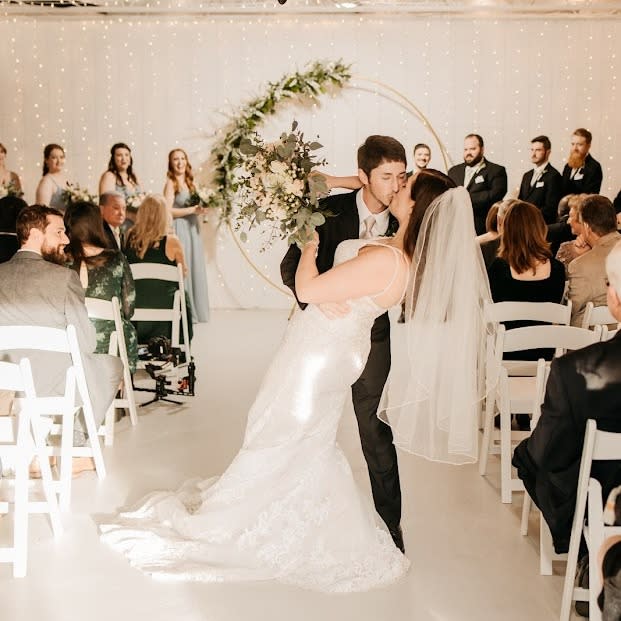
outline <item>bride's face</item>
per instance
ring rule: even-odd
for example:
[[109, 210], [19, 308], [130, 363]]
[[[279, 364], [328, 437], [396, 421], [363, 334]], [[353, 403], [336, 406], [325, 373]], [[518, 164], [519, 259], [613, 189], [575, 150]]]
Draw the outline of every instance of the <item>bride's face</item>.
[[389, 206], [390, 211], [397, 220], [401, 223], [408, 220], [414, 206], [414, 202], [411, 197], [412, 186], [417, 175], [412, 175], [407, 181], [404, 187], [399, 190], [395, 195]]

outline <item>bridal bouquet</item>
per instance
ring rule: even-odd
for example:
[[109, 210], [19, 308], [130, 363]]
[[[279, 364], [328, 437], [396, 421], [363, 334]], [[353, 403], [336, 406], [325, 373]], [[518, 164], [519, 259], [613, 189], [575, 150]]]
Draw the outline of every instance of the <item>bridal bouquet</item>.
[[190, 192], [190, 197], [186, 200], [185, 205], [189, 207], [196, 206], [203, 208], [210, 208], [215, 206], [216, 191], [213, 189], [197, 185], [194, 190]]
[[[237, 229], [244, 225], [250, 228], [260, 225], [267, 225], [271, 235], [263, 250], [277, 237], [287, 240], [289, 244], [295, 243], [301, 247], [312, 238], [315, 228], [325, 222], [325, 217], [332, 214], [319, 206], [319, 198], [327, 193], [328, 189], [324, 177], [312, 169], [326, 164], [326, 159], [317, 159], [314, 152], [323, 146], [316, 141], [306, 141], [296, 121], [289, 132], [282, 133], [278, 140], [272, 143], [265, 143], [257, 133], [242, 140], [239, 147], [241, 163], [237, 181], [241, 208], [237, 217]], [[246, 235], [243, 231], [240, 236], [242, 241], [246, 241]]]
[[137, 212], [140, 206], [146, 197], [146, 193], [142, 192], [137, 193], [128, 195], [126, 198], [126, 208], [128, 211]]
[[13, 181], [8, 182], [10, 183], [0, 183], [0, 198], [3, 198], [7, 196], [11, 196], [19, 198], [23, 197], [23, 192], [19, 189]]
[[63, 202], [67, 205], [78, 202], [89, 202], [97, 204], [97, 199], [96, 195], [92, 194], [86, 189], [79, 186], [79, 184], [75, 184], [67, 183], [67, 189], [63, 190], [62, 196]]

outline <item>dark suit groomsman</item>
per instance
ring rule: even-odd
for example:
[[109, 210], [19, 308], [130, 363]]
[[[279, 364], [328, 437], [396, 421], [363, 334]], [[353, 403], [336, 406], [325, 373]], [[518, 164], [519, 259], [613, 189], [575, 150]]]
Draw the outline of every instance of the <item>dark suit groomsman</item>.
[[558, 204], [562, 195], [562, 178], [560, 174], [549, 162], [551, 151], [551, 143], [548, 137], [541, 135], [532, 139], [530, 148], [531, 158], [534, 168], [524, 174], [521, 182], [518, 199], [531, 203], [538, 207], [541, 211], [546, 224], [556, 223]]
[[603, 178], [601, 165], [589, 153], [592, 140], [591, 132], [583, 128], [577, 128], [572, 135], [570, 153], [562, 174], [563, 179], [562, 196], [569, 194], [599, 194]]
[[468, 134], [464, 141], [464, 163], [449, 168], [448, 175], [457, 184], [466, 187], [472, 200], [475, 228], [478, 236], [486, 232], [485, 225], [487, 214], [493, 204], [503, 199], [507, 191], [507, 175], [504, 167], [486, 160], [484, 156], [484, 140], [479, 134]]
[[[363, 189], [324, 198], [324, 205], [334, 214], [317, 230], [320, 240], [317, 259], [318, 272], [324, 273], [333, 266], [335, 250], [340, 242], [349, 239], [371, 238], [388, 234], [396, 230], [396, 221], [389, 213], [387, 208], [393, 197], [406, 182], [406, 156], [404, 146], [390, 136], [369, 136], [358, 151], [358, 175]], [[376, 510], [385, 522], [397, 547], [403, 551], [404, 547], [400, 524], [401, 512], [401, 496], [397, 458], [391, 429], [377, 417], [377, 411], [391, 363], [389, 318], [387, 312], [376, 319], [370, 334], [371, 348], [368, 360], [362, 374], [352, 387], [353, 404], [358, 424], [363, 453], [367, 463]], [[281, 264], [282, 282], [295, 293], [295, 274], [301, 253], [296, 245], [291, 245]], [[319, 304], [320, 309], [329, 319], [344, 316], [350, 310], [346, 304]], [[307, 305], [297, 301], [302, 311]]]
[[103, 222], [104, 231], [108, 239], [110, 249], [117, 249], [122, 250], [124, 246], [124, 233], [122, 226], [126, 219], [126, 207], [125, 198], [122, 193], [112, 192], [102, 193], [99, 199], [99, 204]]

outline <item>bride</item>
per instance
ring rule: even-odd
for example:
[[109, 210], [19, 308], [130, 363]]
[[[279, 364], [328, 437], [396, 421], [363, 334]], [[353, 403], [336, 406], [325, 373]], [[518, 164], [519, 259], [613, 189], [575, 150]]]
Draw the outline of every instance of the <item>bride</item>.
[[[461, 237], [475, 246], [471, 210], [465, 191], [440, 172], [428, 170], [413, 176], [389, 206], [400, 225], [394, 238], [345, 240], [336, 250], [334, 268], [320, 275], [315, 265], [318, 237], [304, 247], [296, 275], [297, 296], [310, 307], [294, 316], [250, 410], [243, 445], [225, 473], [218, 479], [188, 481], [176, 492], [159, 492], [149, 495], [132, 510], [121, 513], [111, 523], [100, 525], [103, 540], [126, 555], [133, 566], [162, 579], [220, 582], [273, 579], [311, 589], [333, 592], [362, 591], [392, 582], [406, 573], [410, 561], [397, 549], [370, 501], [358, 491], [349, 465], [336, 442], [337, 428], [350, 387], [364, 368], [370, 346], [369, 334], [373, 321], [388, 308], [401, 303], [410, 279], [410, 263], [415, 254], [417, 237], [425, 238], [425, 252], [444, 240], [434, 240], [432, 224], [439, 216], [452, 218], [466, 210], [471, 225], [451, 230], [456, 244]], [[325, 302], [349, 302], [351, 310], [345, 317], [328, 320], [316, 305]]]

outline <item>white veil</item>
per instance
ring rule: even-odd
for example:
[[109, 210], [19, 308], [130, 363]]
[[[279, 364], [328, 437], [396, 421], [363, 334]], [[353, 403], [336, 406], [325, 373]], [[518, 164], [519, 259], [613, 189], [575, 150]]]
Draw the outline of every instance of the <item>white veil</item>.
[[470, 196], [465, 188], [459, 187], [447, 191], [433, 201], [425, 214], [417, 240], [406, 301], [406, 322], [404, 328], [409, 361], [405, 364], [394, 364], [378, 417], [392, 427], [395, 446], [432, 460], [456, 464], [475, 462], [478, 456], [478, 424], [481, 401], [486, 391], [484, 378], [486, 338], [492, 329], [484, 322], [484, 304], [491, 299], [486, 271], [479, 245], [475, 238]]

